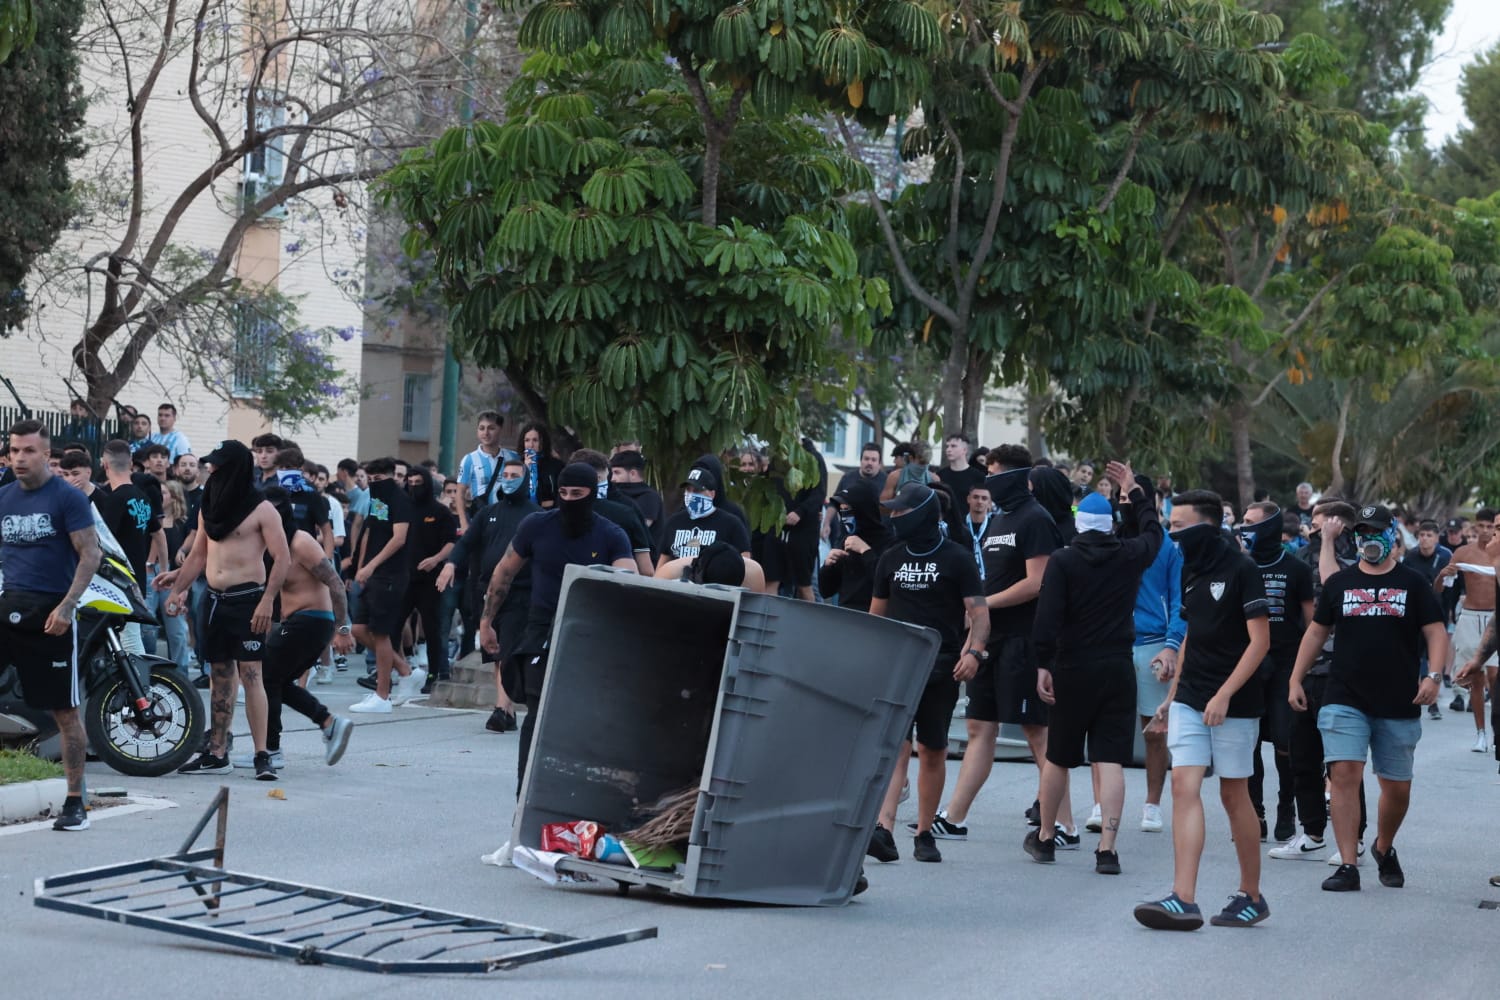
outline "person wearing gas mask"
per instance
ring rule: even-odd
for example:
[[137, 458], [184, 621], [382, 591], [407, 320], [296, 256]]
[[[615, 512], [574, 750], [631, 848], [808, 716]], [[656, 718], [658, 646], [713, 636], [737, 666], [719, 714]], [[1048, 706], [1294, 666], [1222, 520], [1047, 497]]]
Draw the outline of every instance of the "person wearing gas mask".
[[[1243, 548], [1259, 569], [1267, 598], [1271, 640], [1269, 664], [1258, 676], [1264, 683], [1265, 713], [1261, 720], [1260, 741], [1272, 743], [1278, 784], [1274, 838], [1278, 845], [1292, 840], [1296, 833], [1294, 809], [1294, 780], [1290, 759], [1291, 712], [1287, 700], [1288, 684], [1300, 641], [1314, 610], [1314, 583], [1311, 570], [1301, 561], [1289, 555], [1281, 543], [1284, 518], [1281, 509], [1270, 501], [1251, 503], [1236, 530]], [[1264, 765], [1257, 745], [1249, 789], [1260, 823], [1262, 840], [1266, 840], [1267, 828], [1264, 794]]]
[[833, 546], [819, 574], [819, 591], [826, 597], [836, 596], [840, 607], [867, 612], [872, 597], [875, 571], [879, 560], [892, 538], [891, 532], [880, 517], [877, 485], [865, 479], [857, 478], [840, 488], [831, 499], [841, 527], [838, 543]]
[[[636, 565], [628, 538], [623, 530], [594, 512], [598, 481], [596, 470], [588, 464], [575, 463], [565, 466], [557, 477], [556, 507], [529, 515], [519, 524], [507, 550], [490, 577], [481, 614], [480, 641], [482, 649], [493, 656], [520, 657], [524, 698], [528, 712], [521, 728], [517, 778], [517, 795], [524, 776], [545, 674], [552, 623], [559, 603], [564, 569], [569, 565], [606, 565], [635, 573]], [[493, 623], [519, 573], [531, 565], [531, 596], [527, 625], [514, 649], [503, 649]]]
[[1361, 506], [1352, 524], [1360, 562], [1325, 579], [1313, 620], [1302, 641], [1289, 687], [1289, 703], [1300, 712], [1309, 707], [1302, 683], [1332, 629], [1337, 628], [1338, 638], [1318, 720], [1329, 770], [1333, 827], [1344, 862], [1321, 885], [1325, 891], [1359, 891], [1360, 873], [1356, 864], [1359, 793], [1368, 757], [1380, 784], [1376, 836], [1370, 848], [1382, 886], [1404, 887], [1404, 874], [1393, 844], [1409, 805], [1415, 747], [1421, 736], [1421, 707], [1437, 700], [1441, 685], [1441, 671], [1419, 672], [1424, 647], [1429, 665], [1446, 662], [1448, 639], [1439, 602], [1422, 574], [1398, 562], [1395, 553], [1396, 528], [1390, 511], [1379, 505]]
[[[869, 614], [935, 629], [942, 639], [932, 669], [913, 716], [919, 763], [917, 786], [918, 814], [912, 857], [919, 862], [940, 862], [942, 858], [934, 839], [933, 828], [945, 778], [949, 728], [961, 683], [972, 678], [980, 665], [989, 631], [989, 617], [972, 552], [945, 538], [937, 496], [928, 486], [910, 482], [881, 505], [891, 512], [891, 528], [895, 538], [877, 563]], [[912, 748], [909, 739], [902, 747], [866, 854], [887, 863], [900, 858], [892, 833]]]
[[[968, 683], [967, 728], [968, 743], [952, 797], [934, 825], [934, 835], [944, 839], [967, 839], [966, 814], [992, 771], [995, 741], [1001, 723], [1021, 724], [1040, 774], [1045, 760], [1048, 713], [1037, 691], [1037, 665], [1032, 635], [1034, 613], [1048, 559], [1062, 543], [1056, 522], [1031, 493], [1032, 456], [1024, 446], [1012, 444], [994, 448], [986, 456], [994, 472], [985, 479], [995, 508], [979, 545], [984, 567], [983, 584], [990, 615], [989, 643], [975, 678]], [[1063, 849], [1076, 849], [1081, 842], [1066, 791], [1061, 796], [1057, 845]], [[1040, 783], [1037, 796], [1026, 816], [1032, 826], [1040, 824]]]
[[1141, 577], [1154, 560], [1164, 538], [1153, 497], [1127, 464], [1110, 461], [1105, 474], [1119, 486], [1135, 527], [1134, 537], [1117, 538], [1111, 501], [1098, 492], [1085, 495], [1075, 516], [1076, 535], [1070, 545], [1054, 552], [1046, 567], [1032, 630], [1038, 661], [1038, 694], [1051, 708], [1040, 798], [1040, 827], [1029, 832], [1022, 846], [1037, 863], [1052, 863], [1056, 858], [1055, 820], [1070, 769], [1084, 765], [1086, 755], [1094, 767], [1101, 813], [1100, 843], [1094, 859], [1098, 874], [1121, 874], [1116, 844], [1125, 794], [1124, 766], [1132, 762], [1136, 721], [1136, 691], [1133, 652], [1135, 600]]
[[657, 567], [670, 560], [696, 557], [699, 551], [717, 541], [727, 541], [746, 558], [751, 558], [751, 540], [745, 522], [717, 505], [721, 484], [716, 474], [706, 466], [694, 465], [680, 485], [683, 490], [683, 508], [669, 517], [663, 525], [660, 540]]
[[1211, 919], [1216, 926], [1247, 927], [1265, 920], [1270, 909], [1260, 890], [1259, 823], [1247, 791], [1263, 708], [1263, 690], [1254, 679], [1270, 648], [1270, 632], [1263, 584], [1256, 566], [1222, 530], [1223, 502], [1216, 492], [1192, 489], [1172, 498], [1171, 535], [1183, 554], [1182, 615], [1188, 625], [1179, 666], [1168, 698], [1154, 713], [1153, 727], [1166, 726], [1172, 761], [1174, 889], [1164, 898], [1137, 905], [1134, 917], [1150, 929], [1197, 930], [1204, 920], [1195, 898], [1205, 833], [1202, 785], [1209, 765], [1219, 779], [1221, 801], [1227, 814], [1239, 864], [1239, 887], [1223, 911]]

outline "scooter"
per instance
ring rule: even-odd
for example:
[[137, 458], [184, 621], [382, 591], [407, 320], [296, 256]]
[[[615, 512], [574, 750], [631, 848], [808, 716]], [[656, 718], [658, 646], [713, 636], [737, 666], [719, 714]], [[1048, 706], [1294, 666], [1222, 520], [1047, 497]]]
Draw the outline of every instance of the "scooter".
[[[102, 552], [100, 566], [80, 599], [75, 623], [81, 684], [86, 695], [81, 710], [91, 753], [119, 773], [140, 777], [154, 777], [173, 772], [200, 748], [207, 710], [187, 676], [168, 659], [125, 651], [120, 637], [126, 623], [157, 624], [121, 547], [95, 510], [95, 526]], [[18, 676], [0, 649], [0, 742], [32, 745], [38, 755], [55, 760], [61, 757], [60, 737], [50, 712], [30, 708], [22, 701]]]

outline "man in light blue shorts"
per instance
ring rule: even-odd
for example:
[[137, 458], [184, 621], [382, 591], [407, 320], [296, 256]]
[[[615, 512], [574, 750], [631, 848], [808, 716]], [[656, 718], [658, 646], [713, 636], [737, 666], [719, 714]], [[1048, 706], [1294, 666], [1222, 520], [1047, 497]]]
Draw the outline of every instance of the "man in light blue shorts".
[[[1404, 887], [1404, 875], [1393, 844], [1409, 805], [1415, 747], [1421, 736], [1421, 707], [1435, 703], [1441, 686], [1441, 671], [1419, 672], [1424, 648], [1430, 665], [1446, 663], [1449, 642], [1439, 602], [1424, 576], [1394, 558], [1395, 527], [1391, 513], [1381, 505], [1361, 507], [1352, 526], [1360, 561], [1325, 580], [1313, 621], [1305, 634], [1289, 686], [1289, 702], [1296, 711], [1308, 710], [1302, 683], [1332, 629], [1338, 628], [1332, 663], [1318, 719], [1331, 786], [1331, 819], [1342, 859], [1355, 859], [1360, 796], [1366, 759], [1370, 757], [1381, 788], [1376, 838], [1371, 849], [1382, 886]], [[1321, 884], [1326, 892], [1360, 890], [1360, 872], [1354, 863], [1344, 863]]]
[[1194, 896], [1206, 831], [1200, 788], [1210, 764], [1219, 780], [1221, 800], [1230, 821], [1240, 868], [1240, 885], [1227, 906], [1210, 921], [1217, 926], [1248, 927], [1265, 920], [1270, 910], [1260, 890], [1259, 822], [1248, 789], [1263, 711], [1264, 684], [1254, 682], [1258, 672], [1265, 668], [1270, 645], [1268, 608], [1261, 576], [1255, 565], [1221, 529], [1222, 501], [1216, 493], [1193, 489], [1173, 498], [1170, 535], [1182, 553], [1182, 615], [1188, 627], [1170, 697], [1153, 712], [1153, 729], [1165, 728], [1172, 758], [1174, 890], [1165, 898], [1140, 904], [1133, 913], [1139, 922], [1154, 929], [1195, 930], [1204, 922]]

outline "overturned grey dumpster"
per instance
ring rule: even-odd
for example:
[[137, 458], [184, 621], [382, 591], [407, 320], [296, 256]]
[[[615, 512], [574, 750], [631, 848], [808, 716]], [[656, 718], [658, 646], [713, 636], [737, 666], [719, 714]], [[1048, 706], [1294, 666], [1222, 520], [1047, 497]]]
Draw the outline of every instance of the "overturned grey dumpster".
[[516, 846], [538, 847], [543, 824], [593, 820], [612, 833], [637, 825], [642, 807], [691, 785], [698, 789], [683, 860], [664, 870], [568, 858], [564, 870], [694, 897], [780, 904], [837, 905], [850, 897], [889, 777], [938, 646], [937, 633], [862, 613], [728, 588], [654, 580], [601, 568], [568, 567], [552, 637], [551, 656], [512, 840]]

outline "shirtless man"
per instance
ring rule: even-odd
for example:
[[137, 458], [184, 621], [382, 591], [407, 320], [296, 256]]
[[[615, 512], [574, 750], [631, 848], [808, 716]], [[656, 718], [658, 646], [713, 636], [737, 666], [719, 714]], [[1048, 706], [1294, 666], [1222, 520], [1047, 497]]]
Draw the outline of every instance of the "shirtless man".
[[[180, 570], [157, 576], [154, 585], [159, 589], [171, 588], [165, 607], [167, 615], [181, 615], [187, 608], [186, 596], [193, 580], [203, 573], [208, 583], [204, 633], [200, 640], [200, 655], [211, 664], [211, 733], [207, 749], [178, 770], [182, 774], [224, 774], [232, 769], [227, 753], [228, 733], [234, 705], [234, 681], [236, 674], [245, 691], [245, 705], [255, 750], [254, 764], [257, 780], [277, 780], [266, 748], [267, 706], [261, 671], [266, 634], [271, 624], [276, 598], [286, 578], [290, 555], [280, 516], [255, 487], [255, 474], [251, 451], [238, 441], [228, 440], [203, 460], [213, 465], [198, 518], [207, 544], [196, 544]], [[267, 555], [272, 559], [269, 571], [264, 561]]]
[[264, 674], [267, 703], [267, 748], [273, 768], [281, 768], [281, 710], [283, 702], [318, 725], [324, 738], [326, 764], [335, 765], [342, 756], [354, 725], [347, 719], [335, 716], [297, 681], [317, 663], [330, 641], [338, 654], [347, 655], [354, 647], [344, 585], [318, 541], [305, 530], [299, 530], [290, 496], [281, 486], [267, 488], [264, 498], [275, 508], [289, 545], [290, 565], [280, 595], [281, 619], [272, 629], [267, 643]]
[[[1459, 569], [1459, 563], [1493, 568], [1500, 553], [1500, 540], [1494, 531], [1496, 510], [1485, 508], [1476, 512], [1474, 520], [1476, 535], [1474, 542], [1464, 544], [1453, 555], [1448, 565], [1438, 573], [1433, 585], [1435, 592], [1440, 595], [1453, 578], [1461, 573], [1463, 603], [1454, 629], [1452, 646], [1455, 664], [1466, 664], [1475, 656], [1495, 611], [1496, 579], [1494, 575]], [[1481, 661], [1484, 670], [1473, 670], [1469, 676], [1470, 706], [1476, 724], [1476, 737], [1472, 751], [1483, 754], [1489, 747], [1484, 714], [1486, 684], [1493, 690], [1496, 680], [1497, 658], [1492, 654]]]

